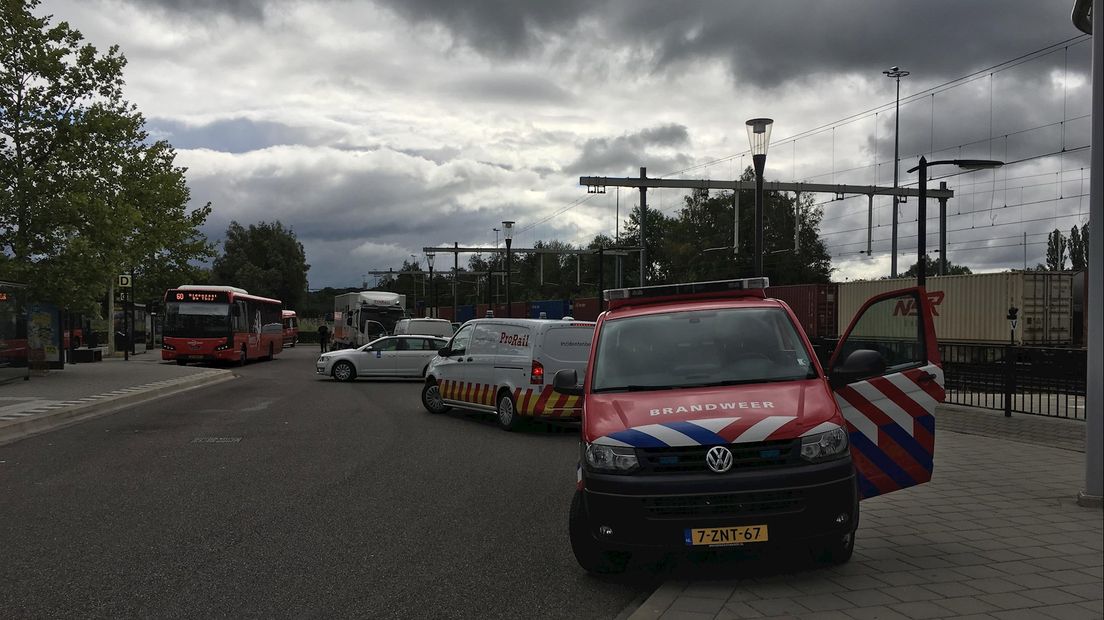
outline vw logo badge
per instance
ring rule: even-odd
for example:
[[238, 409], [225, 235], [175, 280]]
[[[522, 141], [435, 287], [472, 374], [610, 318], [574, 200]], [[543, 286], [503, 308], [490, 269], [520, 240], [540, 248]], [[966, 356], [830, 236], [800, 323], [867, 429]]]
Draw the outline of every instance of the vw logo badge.
[[733, 462], [733, 458], [730, 450], [722, 446], [714, 446], [706, 453], [706, 463], [711, 470], [717, 473], [723, 473], [729, 470], [732, 466]]

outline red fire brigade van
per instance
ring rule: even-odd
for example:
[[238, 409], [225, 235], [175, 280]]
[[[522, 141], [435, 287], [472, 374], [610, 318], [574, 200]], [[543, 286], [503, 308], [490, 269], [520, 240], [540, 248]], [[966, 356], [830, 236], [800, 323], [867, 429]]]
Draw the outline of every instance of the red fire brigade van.
[[871, 298], [860, 310], [837, 347], [827, 369], [822, 368], [798, 320], [784, 302], [764, 297], [765, 278], [608, 290], [609, 310], [599, 317], [588, 364], [581, 381], [574, 370], [559, 371], [553, 380], [557, 392], [583, 397], [580, 461], [569, 521], [570, 539], [578, 563], [589, 572], [620, 571], [633, 551], [776, 544], [805, 546], [822, 562], [844, 563], [853, 555], [860, 500], [930, 481], [933, 463], [935, 405], [943, 399], [943, 376], [927, 297], [919, 287], [894, 291]]

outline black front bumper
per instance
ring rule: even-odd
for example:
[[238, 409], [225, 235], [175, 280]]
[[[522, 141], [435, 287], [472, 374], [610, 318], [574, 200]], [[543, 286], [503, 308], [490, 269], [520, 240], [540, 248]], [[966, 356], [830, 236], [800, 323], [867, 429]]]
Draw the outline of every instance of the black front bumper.
[[858, 525], [858, 498], [854, 470], [849, 457], [826, 463], [790, 466], [720, 475], [707, 473], [642, 476], [584, 473], [582, 517], [586, 530], [603, 547], [613, 549], [687, 549], [686, 536], [689, 529], [767, 525], [770, 544], [802, 543], [849, 533]]

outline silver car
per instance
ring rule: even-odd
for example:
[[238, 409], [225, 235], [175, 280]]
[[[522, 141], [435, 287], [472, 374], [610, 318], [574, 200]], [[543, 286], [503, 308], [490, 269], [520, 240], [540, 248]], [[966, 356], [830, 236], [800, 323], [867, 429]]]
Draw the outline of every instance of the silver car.
[[325, 376], [331, 376], [338, 381], [351, 381], [359, 377], [422, 377], [429, 362], [448, 343], [447, 339], [431, 336], [412, 335], [382, 337], [358, 348], [333, 351], [321, 354], [316, 363], [316, 373]]

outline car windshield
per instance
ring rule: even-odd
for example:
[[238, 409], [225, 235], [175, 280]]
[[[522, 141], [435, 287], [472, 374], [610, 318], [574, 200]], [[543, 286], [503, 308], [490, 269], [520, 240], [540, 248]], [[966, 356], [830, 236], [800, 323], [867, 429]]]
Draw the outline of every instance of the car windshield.
[[811, 378], [817, 376], [808, 353], [787, 314], [780, 308], [731, 308], [705, 311], [687, 311], [639, 316], [606, 321], [600, 333], [595, 359], [592, 388], [594, 392], [684, 388], [769, 382]]

